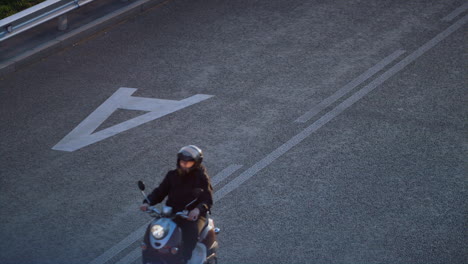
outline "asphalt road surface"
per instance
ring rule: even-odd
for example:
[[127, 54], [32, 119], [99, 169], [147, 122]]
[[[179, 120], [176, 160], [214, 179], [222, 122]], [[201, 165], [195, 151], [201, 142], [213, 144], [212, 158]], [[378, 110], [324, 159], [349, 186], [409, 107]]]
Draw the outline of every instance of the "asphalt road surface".
[[150, 218], [137, 210], [142, 198], [135, 183], [141, 178], [151, 188], [156, 187], [167, 171], [175, 167], [175, 154], [183, 145], [194, 144], [204, 149], [206, 165], [215, 185], [215, 203], [212, 216], [222, 232], [219, 236], [219, 263], [468, 263], [466, 167], [467, 79], [466, 26], [468, 5], [462, 1], [293, 1], [279, 0], [257, 1], [173, 0], [97, 34], [77, 44], [7, 76], [0, 81], [0, 263], [139, 263], [141, 231]]

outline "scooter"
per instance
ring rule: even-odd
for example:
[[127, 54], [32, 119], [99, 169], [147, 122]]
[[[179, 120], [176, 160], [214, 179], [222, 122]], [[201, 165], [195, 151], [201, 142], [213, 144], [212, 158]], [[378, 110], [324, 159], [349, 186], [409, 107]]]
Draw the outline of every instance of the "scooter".
[[[154, 219], [148, 226], [141, 245], [142, 251], [142, 256], [143, 264], [183, 264], [182, 250], [183, 246], [182, 235], [182, 231], [173, 220], [179, 217], [187, 220], [189, 214], [188, 207], [197, 201], [199, 194], [203, 191], [200, 189], [195, 189], [197, 198], [185, 206], [185, 210], [173, 214], [172, 207], [167, 206], [163, 206], [162, 212], [153, 206], [148, 207], [147, 213]], [[206, 223], [199, 235], [199, 239], [192, 253], [192, 257], [186, 264], [217, 264], [217, 256], [216, 252], [218, 247], [218, 243], [215, 236], [220, 232], [220, 228], [215, 228], [213, 220], [207, 215]], [[138, 181], [138, 186], [146, 200], [150, 203], [144, 191], [146, 186], [142, 181]]]

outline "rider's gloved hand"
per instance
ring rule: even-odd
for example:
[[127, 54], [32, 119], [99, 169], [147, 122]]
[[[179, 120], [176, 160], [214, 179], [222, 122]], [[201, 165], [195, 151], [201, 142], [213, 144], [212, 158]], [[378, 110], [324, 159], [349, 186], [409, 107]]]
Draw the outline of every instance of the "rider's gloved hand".
[[145, 203], [140, 206], [140, 210], [146, 212], [148, 209], [149, 205], [146, 203]]
[[191, 221], [196, 221], [198, 219], [200, 212], [201, 211], [197, 208], [193, 208], [195, 209], [191, 210], [189, 214], [187, 219]]

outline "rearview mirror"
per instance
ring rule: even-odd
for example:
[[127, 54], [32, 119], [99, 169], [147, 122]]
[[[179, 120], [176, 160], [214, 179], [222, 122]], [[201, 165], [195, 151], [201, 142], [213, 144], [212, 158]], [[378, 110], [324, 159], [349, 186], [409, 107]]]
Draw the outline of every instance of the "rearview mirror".
[[145, 189], [145, 185], [141, 180], [139, 181], [138, 182], [138, 186], [141, 191], [144, 191]]

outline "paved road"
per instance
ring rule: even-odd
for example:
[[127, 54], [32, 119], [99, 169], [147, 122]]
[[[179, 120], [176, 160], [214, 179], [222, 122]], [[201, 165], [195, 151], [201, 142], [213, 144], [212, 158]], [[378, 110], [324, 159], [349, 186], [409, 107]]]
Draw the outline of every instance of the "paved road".
[[[175, 154], [182, 145], [195, 144], [204, 149], [209, 172], [217, 181], [213, 217], [223, 233], [219, 237], [221, 263], [467, 263], [466, 234], [466, 119], [466, 3], [453, 0], [430, 3], [423, 1], [341, 1], [337, 3], [318, 1], [190, 1], [174, 0], [118, 25], [6, 77], [0, 81], [0, 206], [0, 263], [100, 263], [139, 262], [132, 254], [138, 246], [137, 231], [150, 219], [136, 210], [141, 198], [135, 183], [140, 178], [153, 187], [159, 183], [167, 170], [175, 167]], [[198, 94], [213, 95], [207, 99], [73, 151], [62, 151], [52, 149], [91, 114], [98, 113], [87, 123], [107, 133], [123, 122], [145, 113], [142, 108], [158, 113], [162, 111], [150, 107], [159, 102], [134, 97], [179, 101]], [[127, 99], [119, 99], [127, 110], [118, 110], [101, 125], [96, 116], [103, 115], [102, 106], [120, 87], [135, 88], [132, 107]]]

